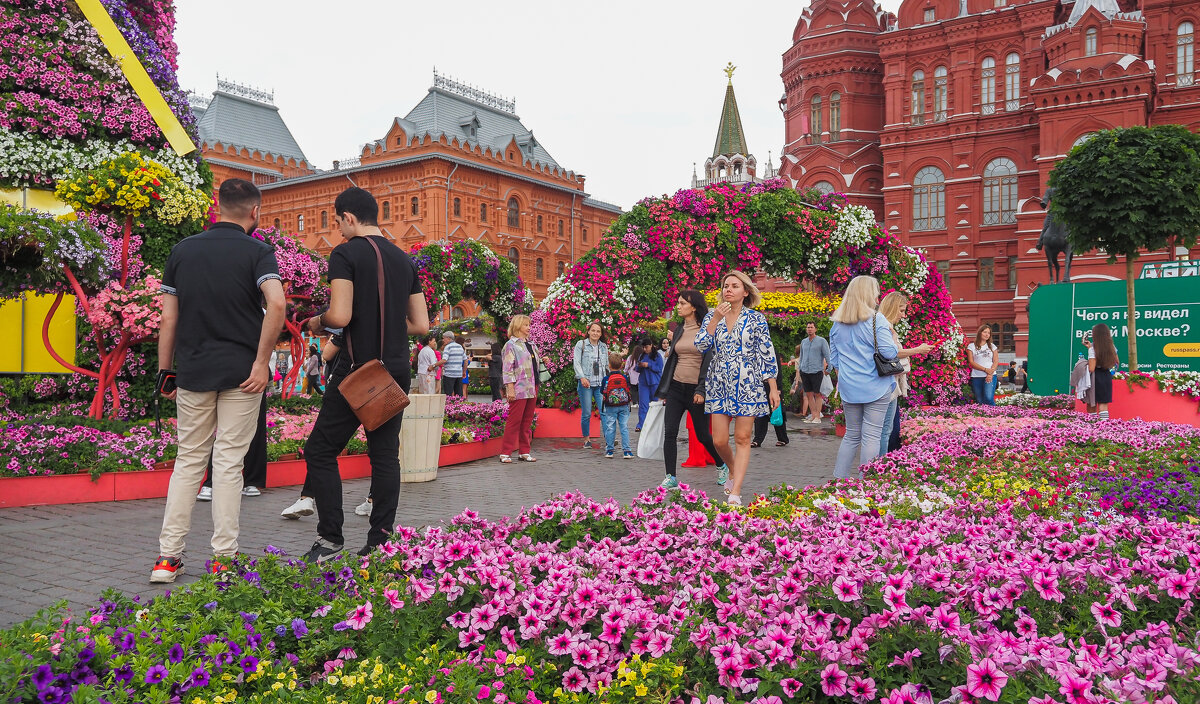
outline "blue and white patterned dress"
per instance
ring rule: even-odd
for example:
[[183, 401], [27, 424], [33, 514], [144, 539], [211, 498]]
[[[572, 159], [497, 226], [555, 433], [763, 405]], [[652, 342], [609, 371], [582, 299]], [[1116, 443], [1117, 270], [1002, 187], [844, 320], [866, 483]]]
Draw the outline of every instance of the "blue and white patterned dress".
[[777, 360], [766, 319], [761, 312], [743, 307], [732, 332], [728, 330], [724, 319], [717, 323], [715, 335], [709, 335], [706, 328], [716, 311], [710, 311], [704, 319], [695, 338], [696, 347], [702, 353], [712, 348], [714, 354], [707, 373], [705, 411], [729, 416], [752, 417], [767, 415], [771, 411], [764, 384], [767, 379], [776, 378], [778, 374]]

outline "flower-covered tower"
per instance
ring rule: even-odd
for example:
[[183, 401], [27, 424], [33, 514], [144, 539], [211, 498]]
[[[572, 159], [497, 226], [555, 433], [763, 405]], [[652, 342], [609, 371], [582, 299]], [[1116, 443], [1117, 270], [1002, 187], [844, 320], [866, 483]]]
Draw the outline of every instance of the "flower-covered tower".
[[704, 163], [704, 179], [697, 179], [694, 169], [692, 184], [693, 188], [701, 187], [710, 183], [725, 182], [736, 183], [753, 183], [760, 180], [757, 176], [757, 160], [748, 150], [732, 83], [732, 75], [736, 68], [731, 62], [724, 70], [727, 78], [727, 85], [717, 135], [712, 154]]

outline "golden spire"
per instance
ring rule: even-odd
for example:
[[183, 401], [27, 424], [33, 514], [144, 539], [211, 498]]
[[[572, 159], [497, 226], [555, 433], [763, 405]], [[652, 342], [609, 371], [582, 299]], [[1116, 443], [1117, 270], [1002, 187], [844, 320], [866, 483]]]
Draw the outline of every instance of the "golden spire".
[[727, 77], [730, 86], [732, 84], [732, 76], [737, 67], [732, 64], [732, 62], [728, 62], [727, 67], [723, 70]]

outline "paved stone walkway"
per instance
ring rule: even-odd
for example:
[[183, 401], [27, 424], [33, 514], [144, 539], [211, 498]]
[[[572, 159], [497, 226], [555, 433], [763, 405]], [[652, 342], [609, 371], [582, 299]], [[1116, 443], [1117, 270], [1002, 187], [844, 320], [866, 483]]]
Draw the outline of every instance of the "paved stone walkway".
[[[82, 610], [94, 602], [104, 589], [112, 587], [147, 598], [160, 594], [171, 585], [149, 585], [148, 577], [156, 551], [164, 499], [8, 509], [0, 509], [0, 628], [9, 626], [64, 598]], [[447, 520], [468, 506], [490, 520], [516, 513], [566, 491], [579, 491], [600, 501], [611, 496], [625, 503], [663, 478], [661, 461], [604, 459], [601, 451], [581, 450], [579, 440], [547, 439], [533, 442], [538, 463], [501, 465], [494, 458], [443, 469], [435, 482], [402, 485], [397, 521], [407, 525], [428, 525]], [[763, 448], [754, 450], [743, 491], [746, 496], [785, 482], [797, 486], [824, 482], [830, 478], [839, 441], [828, 427], [803, 426], [789, 417], [791, 445], [777, 449], [772, 432]], [[265, 490], [260, 497], [242, 499], [240, 549], [256, 555], [271, 544], [295, 555], [306, 551], [315, 538], [315, 516], [291, 522], [278, 514], [298, 496], [298, 486]], [[184, 576], [176, 584], [194, 581], [208, 558], [212, 524], [208, 504], [198, 503], [194, 513]], [[347, 549], [355, 549], [365, 542], [366, 520], [352, 512], [368, 491], [369, 478], [344, 482]], [[680, 480], [719, 497], [714, 468], [679, 470]], [[686, 445], [680, 445], [681, 462], [686, 456]]]

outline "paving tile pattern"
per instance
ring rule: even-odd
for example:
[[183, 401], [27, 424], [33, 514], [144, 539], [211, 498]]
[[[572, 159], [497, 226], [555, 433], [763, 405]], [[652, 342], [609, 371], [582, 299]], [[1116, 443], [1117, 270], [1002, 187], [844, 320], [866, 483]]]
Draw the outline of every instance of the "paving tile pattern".
[[[162, 593], [170, 586], [148, 584], [162, 518], [163, 498], [120, 502], [0, 509], [0, 627], [10, 626], [63, 599], [85, 609], [109, 586], [146, 599]], [[578, 491], [599, 500], [612, 496], [625, 503], [663, 479], [662, 461], [605, 459], [601, 450], [582, 450], [579, 440], [535, 439], [533, 450], [539, 462], [504, 465], [492, 458], [441, 470], [435, 482], [402, 485], [397, 521], [407, 525], [431, 525], [447, 520], [468, 506], [490, 520], [513, 514], [567, 491]], [[785, 482], [797, 486], [823, 483], [830, 479], [839, 442], [829, 426], [805, 425], [789, 418], [790, 446], [775, 448], [774, 434], [769, 432], [766, 446], [752, 451], [750, 469], [743, 490], [745, 496]], [[298, 555], [308, 549], [315, 538], [315, 516], [292, 521], [281, 518], [279, 513], [298, 497], [297, 486], [265, 490], [260, 497], [242, 499], [240, 550], [257, 555], [269, 544]], [[186, 572], [176, 584], [194, 581], [211, 553], [207, 550], [212, 528], [209, 504], [197, 502], [185, 557]], [[352, 513], [368, 492], [369, 478], [344, 482], [347, 549], [355, 549], [365, 542], [367, 520]], [[679, 479], [714, 496], [720, 496], [713, 467], [702, 469], [679, 469]], [[686, 457], [686, 445], [680, 446], [680, 458]]]

